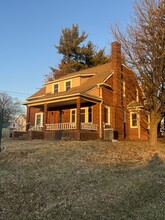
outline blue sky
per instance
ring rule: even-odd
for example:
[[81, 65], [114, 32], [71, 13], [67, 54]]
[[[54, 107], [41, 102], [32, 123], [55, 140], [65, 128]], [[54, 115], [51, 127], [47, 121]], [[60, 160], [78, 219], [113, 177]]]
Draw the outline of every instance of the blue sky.
[[127, 22], [128, 24], [133, 10], [133, 0], [85, 0], [81, 1], [75, 0], [0, 0], [0, 92], [7, 91], [9, 95], [20, 98], [18, 99], [24, 102], [24, 98], [32, 94], [42, 87], [45, 74], [50, 72], [49, 66], [57, 67], [58, 64], [61, 58], [54, 46], [54, 45], [58, 45], [62, 27], [63, 28], [70, 27], [74, 24], [78, 24], [80, 32], [85, 31], [88, 35], [87, 40], [91, 40], [99, 48], [105, 48], [107, 54], [110, 49], [110, 44], [113, 40], [110, 30], [110, 24], [113, 24], [117, 20], [124, 28]]

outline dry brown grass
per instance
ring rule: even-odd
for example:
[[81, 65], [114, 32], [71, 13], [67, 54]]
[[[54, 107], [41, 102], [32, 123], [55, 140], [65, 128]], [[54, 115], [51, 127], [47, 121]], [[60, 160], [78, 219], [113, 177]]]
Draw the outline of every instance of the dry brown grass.
[[0, 154], [0, 220], [15, 220], [56, 219], [62, 220], [68, 219], [72, 220], [87, 219], [148, 219], [164, 219], [165, 213], [165, 168], [164, 164], [165, 158], [165, 143], [163, 138], [159, 142], [159, 150], [156, 152], [151, 150], [145, 142], [121, 142], [113, 143], [106, 141], [88, 141], [84, 142], [74, 141], [70, 142], [66, 141], [6, 141], [2, 143], [7, 149]]

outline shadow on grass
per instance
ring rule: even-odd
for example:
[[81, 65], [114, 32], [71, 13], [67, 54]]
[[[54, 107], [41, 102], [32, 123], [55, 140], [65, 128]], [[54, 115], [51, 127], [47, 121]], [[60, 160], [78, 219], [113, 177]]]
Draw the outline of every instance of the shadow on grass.
[[125, 192], [120, 191], [120, 187], [118, 188], [120, 192], [121, 198], [119, 202], [113, 204], [113, 213], [114, 219], [139, 219], [143, 220], [148, 219], [154, 219], [163, 220], [165, 215], [165, 164], [156, 152], [147, 165], [143, 167], [135, 168], [129, 173], [129, 169], [125, 171], [125, 176], [127, 176], [127, 183], [123, 178], [123, 183], [125, 186]]

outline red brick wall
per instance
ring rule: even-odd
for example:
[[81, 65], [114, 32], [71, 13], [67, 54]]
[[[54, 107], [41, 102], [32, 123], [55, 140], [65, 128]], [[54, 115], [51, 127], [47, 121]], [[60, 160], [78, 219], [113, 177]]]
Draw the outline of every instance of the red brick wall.
[[34, 107], [30, 107], [30, 118], [29, 116], [30, 121], [30, 125], [33, 126], [35, 125], [35, 114], [41, 112], [43, 112], [43, 108]]
[[44, 139], [44, 132], [42, 131], [28, 131], [28, 135], [30, 140], [37, 139]]

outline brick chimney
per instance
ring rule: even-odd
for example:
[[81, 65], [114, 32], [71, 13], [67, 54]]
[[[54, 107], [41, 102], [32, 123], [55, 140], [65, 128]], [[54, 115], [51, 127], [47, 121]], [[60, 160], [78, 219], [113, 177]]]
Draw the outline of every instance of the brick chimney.
[[114, 89], [113, 97], [113, 101], [114, 105], [121, 105], [121, 87], [122, 89], [121, 80], [121, 62], [122, 64], [121, 59], [121, 47], [120, 43], [116, 42], [112, 42], [111, 47], [111, 57], [112, 67], [114, 72], [113, 77], [113, 91]]
[[117, 42], [113, 42], [111, 45], [111, 56], [112, 68], [114, 73], [112, 77], [113, 81], [112, 85], [113, 87], [113, 106], [112, 108], [114, 116], [113, 119], [113, 124], [114, 122], [113, 128], [117, 131], [119, 140], [125, 139], [124, 138], [124, 114], [122, 104], [122, 96], [121, 92], [122, 88], [121, 67], [122, 62], [121, 61], [121, 45]]

